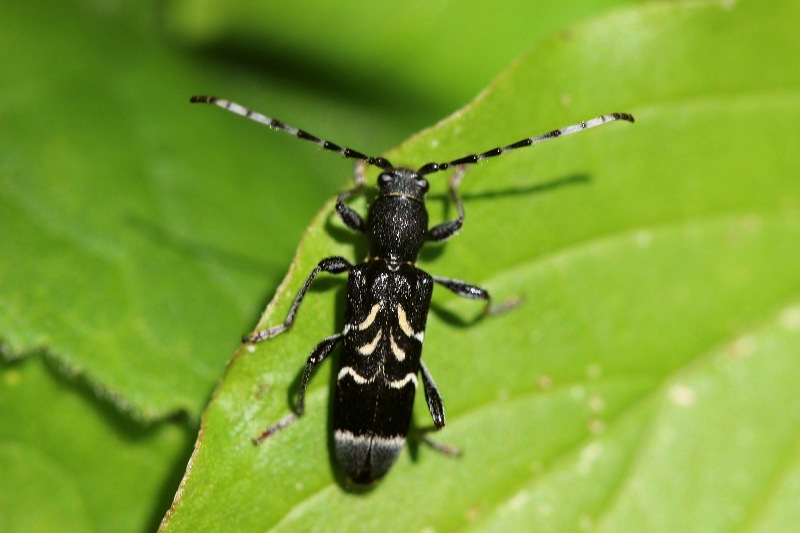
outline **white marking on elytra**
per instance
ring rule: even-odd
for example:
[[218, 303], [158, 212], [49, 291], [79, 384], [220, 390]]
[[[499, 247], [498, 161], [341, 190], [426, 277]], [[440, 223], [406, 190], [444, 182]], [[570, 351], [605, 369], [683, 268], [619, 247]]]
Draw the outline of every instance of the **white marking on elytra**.
[[368, 383], [374, 382], [374, 377], [369, 378], [365, 378], [357, 373], [352, 367], [347, 366], [342, 368], [339, 372], [337, 376], [337, 381], [339, 381], [345, 377], [346, 375], [350, 375], [357, 384], [362, 385]]
[[335, 434], [335, 440], [340, 443], [357, 444], [371, 444], [399, 450], [404, 444], [406, 439], [405, 436], [400, 435], [392, 437], [384, 437], [372, 434], [364, 435], [356, 435], [349, 431], [336, 429]]
[[378, 313], [383, 307], [383, 303], [384, 302], [380, 301], [373, 306], [365, 320], [358, 325], [358, 329], [362, 331], [370, 327], [374, 321]]
[[[350, 375], [356, 384], [363, 385], [375, 382], [375, 376], [366, 378], [357, 373], [352, 367], [346, 366], [340, 370], [337, 376], [337, 381], [341, 381], [346, 376]], [[418, 380], [415, 373], [411, 372], [401, 379], [388, 382], [389, 387], [395, 389], [401, 389], [409, 383], [413, 383], [415, 390], [418, 386]]]
[[424, 331], [416, 332], [415, 333], [408, 320], [406, 313], [401, 304], [398, 304], [397, 308], [398, 322], [401, 329], [406, 336], [410, 337], [415, 338], [422, 344], [424, 337]]
[[357, 349], [358, 353], [365, 356], [369, 356], [373, 353], [381, 339], [383, 330], [379, 329], [374, 339], [369, 343], [362, 346]]
[[404, 378], [400, 380], [396, 380], [389, 382], [389, 387], [396, 389], [401, 389], [411, 381], [414, 385], [415, 390], [418, 385], [418, 381], [415, 373], [412, 372], [407, 374]]
[[374, 322], [378, 314], [383, 307], [383, 303], [384, 302], [380, 301], [372, 307], [368, 315], [361, 323], [357, 324], [347, 324], [344, 326], [343, 335], [346, 336], [355, 329], [362, 331], [368, 329]]
[[392, 334], [390, 332], [390, 343], [391, 349], [397, 360], [401, 362], [405, 359], [406, 355], [404, 351], [397, 345], [394, 339]]

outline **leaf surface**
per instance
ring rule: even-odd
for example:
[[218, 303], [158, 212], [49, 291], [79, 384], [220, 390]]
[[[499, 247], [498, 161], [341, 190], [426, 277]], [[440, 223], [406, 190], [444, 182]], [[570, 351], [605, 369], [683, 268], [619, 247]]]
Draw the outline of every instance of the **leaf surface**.
[[[790, 529], [796, 522], [800, 404], [796, 394], [800, 340], [800, 188], [794, 123], [800, 118], [800, 71], [792, 66], [799, 49], [793, 22], [800, 14], [795, 4], [669, 2], [626, 9], [576, 25], [537, 44], [464, 110], [387, 155], [393, 162], [416, 166], [431, 160], [445, 161], [607, 112], [630, 111], [638, 123], [616, 124], [505, 156], [470, 169], [462, 188], [468, 220], [458, 238], [424, 253], [419, 266], [433, 274], [463, 278], [488, 288], [499, 301], [522, 295], [524, 306], [467, 328], [479, 305], [438, 290], [428, 324], [423, 355], [445, 399], [449, 426], [436, 437], [466, 452], [458, 461], [413, 445], [379, 486], [363, 495], [347, 492], [331, 459], [326, 405], [331, 383], [330, 364], [324, 365], [310, 385], [304, 418], [257, 448], [248, 440], [289, 412], [305, 357], [319, 340], [342, 328], [343, 281], [320, 281], [305, 300], [293, 330], [252, 350], [243, 347], [231, 364], [205, 415], [195, 455], [164, 529], [217, 528], [300, 530], [320, 527], [344, 529], [527, 530], [660, 530]], [[342, 255], [358, 261], [365, 253], [362, 243], [343, 231], [329, 203], [307, 231], [288, 276], [262, 319], [262, 325], [280, 323], [303, 280], [322, 256]], [[432, 176], [431, 213], [434, 220], [455, 216], [444, 200], [445, 176]], [[418, 398], [416, 422], [428, 425], [424, 401]]]

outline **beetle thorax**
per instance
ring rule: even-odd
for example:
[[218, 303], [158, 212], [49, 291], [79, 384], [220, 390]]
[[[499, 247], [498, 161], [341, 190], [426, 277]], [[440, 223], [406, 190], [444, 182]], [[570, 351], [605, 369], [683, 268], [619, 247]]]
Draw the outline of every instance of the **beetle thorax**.
[[370, 257], [374, 259], [384, 259], [390, 263], [415, 262], [422, 247], [426, 241], [428, 228], [428, 216], [424, 201], [428, 186], [427, 181], [415, 171], [403, 168], [395, 168], [383, 172], [378, 179], [378, 196], [370, 207], [367, 223], [367, 234], [370, 246]]

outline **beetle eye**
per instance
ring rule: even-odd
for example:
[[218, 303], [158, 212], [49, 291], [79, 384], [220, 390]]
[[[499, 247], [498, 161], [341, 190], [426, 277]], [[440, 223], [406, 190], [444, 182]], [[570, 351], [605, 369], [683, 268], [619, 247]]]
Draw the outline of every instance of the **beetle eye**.
[[379, 185], [385, 185], [389, 184], [393, 181], [393, 177], [391, 174], [387, 173], [384, 173], [380, 174], [378, 179]]
[[423, 178], [419, 178], [418, 180], [417, 178], [417, 185], [421, 188], [423, 193], [426, 193], [429, 189], [429, 184], [427, 180]]

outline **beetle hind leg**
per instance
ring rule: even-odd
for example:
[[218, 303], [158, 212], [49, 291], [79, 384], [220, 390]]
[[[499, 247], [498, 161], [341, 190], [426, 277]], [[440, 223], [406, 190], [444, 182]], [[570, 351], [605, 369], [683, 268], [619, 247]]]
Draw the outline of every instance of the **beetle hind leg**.
[[304, 404], [306, 389], [312, 373], [315, 368], [326, 359], [338, 342], [343, 338], [343, 334], [336, 334], [325, 339], [318, 344], [314, 349], [308, 359], [303, 373], [300, 390], [298, 394], [297, 403], [293, 413], [286, 416], [275, 424], [263, 431], [257, 436], [252, 439], [254, 444], [258, 445], [272, 435], [285, 428], [302, 416], [305, 409]]
[[437, 452], [450, 457], [460, 457], [464, 454], [460, 449], [437, 441], [431, 438], [428, 434], [439, 430], [441, 428], [433, 427], [424, 428], [417, 430], [420, 440], [425, 444]]

